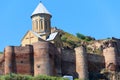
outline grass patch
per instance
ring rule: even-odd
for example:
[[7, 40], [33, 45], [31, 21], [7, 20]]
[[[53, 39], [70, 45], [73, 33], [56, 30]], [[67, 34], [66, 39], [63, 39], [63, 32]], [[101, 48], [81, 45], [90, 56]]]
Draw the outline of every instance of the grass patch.
[[61, 39], [63, 43], [63, 47], [68, 47], [73, 49], [74, 48], [79, 46], [79, 44], [81, 41], [79, 38], [69, 33], [65, 32], [63, 32], [63, 34], [61, 38]]

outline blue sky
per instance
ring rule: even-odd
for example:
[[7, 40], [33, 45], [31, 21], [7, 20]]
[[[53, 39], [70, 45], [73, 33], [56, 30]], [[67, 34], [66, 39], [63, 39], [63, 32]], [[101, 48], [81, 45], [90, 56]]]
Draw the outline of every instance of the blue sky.
[[[115, 37], [120, 38], [120, 4], [120, 0], [42, 0], [42, 2], [46, 7], [52, 15], [52, 21], [51, 19], [52, 25], [71, 33], [75, 35], [78, 31], [79, 32], [86, 35], [94, 37], [97, 39], [103, 39], [105, 38], [114, 36]], [[32, 28], [31, 22], [31, 18], [30, 17], [32, 13], [36, 7], [39, 3], [39, 0], [2, 0], [0, 3], [0, 51], [3, 51], [4, 47], [11, 45], [19, 46], [22, 38], [26, 32]]]

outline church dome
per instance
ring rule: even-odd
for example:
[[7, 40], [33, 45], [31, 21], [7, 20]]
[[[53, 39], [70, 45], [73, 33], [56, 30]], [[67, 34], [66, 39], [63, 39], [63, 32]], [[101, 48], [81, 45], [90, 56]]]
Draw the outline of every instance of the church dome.
[[42, 3], [39, 3], [38, 5], [32, 14], [32, 16], [38, 14], [47, 14], [52, 15], [50, 13]]

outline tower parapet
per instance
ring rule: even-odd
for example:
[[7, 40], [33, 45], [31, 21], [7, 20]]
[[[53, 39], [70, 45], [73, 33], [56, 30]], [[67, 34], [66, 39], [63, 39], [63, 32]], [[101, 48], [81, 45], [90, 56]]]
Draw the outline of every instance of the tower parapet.
[[88, 73], [87, 60], [87, 55], [84, 47], [83, 46], [75, 48], [75, 54], [76, 58], [75, 56], [76, 60], [76, 71], [78, 74], [78, 78], [80, 79], [87, 80], [88, 78]]

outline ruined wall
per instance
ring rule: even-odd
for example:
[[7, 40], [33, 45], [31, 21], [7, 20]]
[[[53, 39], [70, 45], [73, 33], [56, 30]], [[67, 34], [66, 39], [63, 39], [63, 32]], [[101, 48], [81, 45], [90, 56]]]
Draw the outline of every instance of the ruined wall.
[[[78, 75], [76, 71], [76, 67], [77, 67], [76, 63], [75, 52], [73, 49], [66, 49], [66, 48], [62, 50], [62, 75], [71, 75], [75, 77], [75, 78], [79, 76]], [[94, 54], [86, 53], [86, 60], [88, 64], [87, 67], [88, 65], [88, 71], [91, 72], [99, 72], [103, 69], [105, 68], [105, 61], [104, 56]], [[78, 62], [78, 64], [80, 63], [84, 63], [82, 62]], [[78, 52], [80, 51], [79, 49]], [[78, 58], [80, 58], [79, 56]]]
[[104, 56], [100, 55], [93, 54], [87, 53], [87, 55], [88, 59], [87, 57], [88, 61], [99, 63], [104, 63], [105, 61]]
[[33, 62], [32, 58], [33, 54], [33, 52], [32, 48], [33, 50], [32, 46], [19, 47], [9, 46], [5, 48], [5, 53], [4, 51], [5, 55], [5, 66], [4, 64], [5, 68], [5, 74], [13, 73], [24, 74], [31, 74], [32, 76], [33, 72], [32, 65], [33, 65], [32, 60]]
[[116, 48], [112, 47], [108, 47], [103, 50], [103, 54], [105, 58], [105, 63], [106, 69], [109, 69], [111, 71], [116, 71], [117, 60], [116, 55], [117, 51]]
[[105, 68], [105, 60], [104, 56], [93, 54], [87, 53], [88, 67], [88, 71], [91, 72], [97, 72], [97, 73], [101, 71], [101, 70]]
[[113, 37], [114, 43], [114, 47], [116, 50], [116, 59], [117, 61], [116, 60], [117, 64], [117, 70], [120, 71], [120, 39], [114, 38]]

